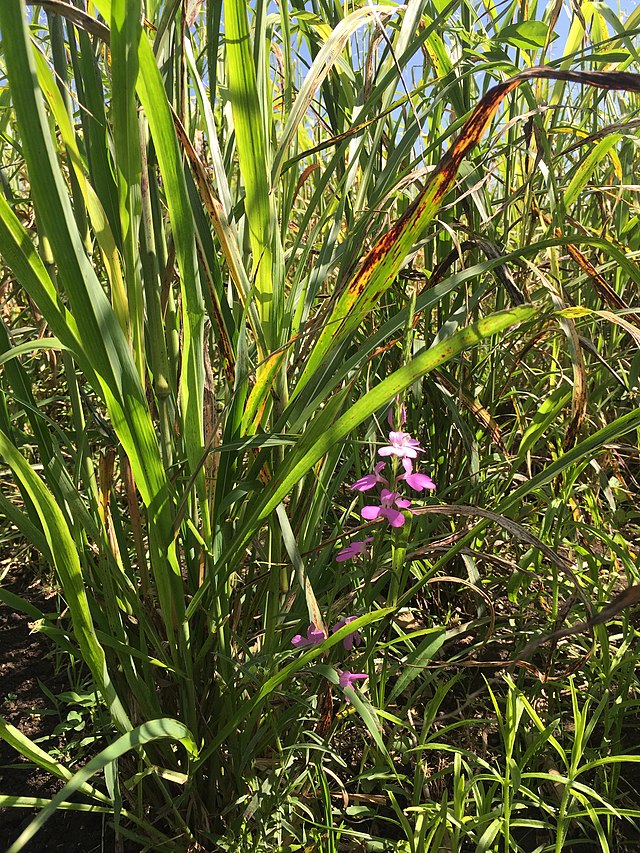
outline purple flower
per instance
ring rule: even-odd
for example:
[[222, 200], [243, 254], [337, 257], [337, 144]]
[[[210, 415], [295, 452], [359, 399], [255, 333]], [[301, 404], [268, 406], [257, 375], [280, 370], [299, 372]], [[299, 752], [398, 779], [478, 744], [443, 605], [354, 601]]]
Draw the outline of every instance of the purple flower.
[[[353, 682], [359, 679], [364, 679], [368, 678], [367, 674], [361, 673], [353, 673], [349, 671], [343, 671], [338, 670], [339, 680], [339, 684], [342, 689], [354, 687]], [[346, 695], [345, 697], [347, 704], [350, 700]]]
[[398, 476], [398, 480], [404, 480], [410, 487], [416, 491], [421, 491], [425, 489], [435, 489], [436, 485], [429, 476], [418, 472], [412, 474], [412, 463], [410, 459], [406, 457], [402, 459], [405, 474]]
[[385, 462], [375, 464], [374, 473], [369, 474], [364, 476], [355, 482], [350, 488], [352, 490], [366, 491], [374, 487], [378, 483], [382, 483], [388, 486], [389, 484], [387, 480], [379, 474], [385, 466]]
[[418, 452], [423, 452], [418, 440], [411, 437], [410, 434], [399, 431], [390, 431], [389, 436], [390, 445], [381, 447], [378, 451], [378, 455], [383, 456], [395, 455], [399, 457], [405, 457], [416, 458]]
[[[343, 641], [344, 648], [350, 652], [355, 644], [356, 648], [362, 644], [362, 638], [360, 632], [356, 630], [346, 636]], [[334, 633], [356, 619], [356, 616], [351, 616], [342, 619], [331, 628], [331, 632]]]
[[373, 541], [373, 537], [369, 537], [364, 540], [358, 541], [353, 541], [346, 547], [338, 552], [336, 556], [336, 561], [342, 562], [355, 557], [360, 554], [364, 554], [369, 543]]
[[326, 638], [324, 631], [313, 624], [309, 626], [306, 637], [299, 635], [294, 636], [290, 643], [297, 648], [301, 648], [307, 646], [316, 646], [323, 642]]
[[[363, 507], [361, 511], [362, 517], [368, 520], [373, 520], [379, 517], [383, 517], [387, 519], [392, 527], [400, 527], [405, 523], [405, 518], [403, 514], [400, 510], [408, 508], [411, 504], [410, 500], [400, 498], [398, 492], [392, 492], [387, 489], [382, 489], [381, 494], [381, 506], [368, 505]], [[394, 506], [398, 508], [394, 510]]]

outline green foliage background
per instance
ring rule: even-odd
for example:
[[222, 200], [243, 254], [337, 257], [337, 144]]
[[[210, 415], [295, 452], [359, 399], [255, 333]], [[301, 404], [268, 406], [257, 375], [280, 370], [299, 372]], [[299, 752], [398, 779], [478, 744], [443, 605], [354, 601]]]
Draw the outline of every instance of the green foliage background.
[[[637, 706], [635, 631], [627, 610], [637, 578], [639, 378], [638, 263], [638, 9], [624, 22], [603, 2], [576, 4], [566, 36], [557, 36], [561, 6], [411, 0], [403, 5], [332, 2], [97, 0], [91, 5], [2, 0], [0, 64], [2, 323], [0, 327], [0, 501], [6, 550], [29, 545], [54, 569], [62, 600], [58, 614], [39, 614], [41, 629], [78, 662], [104, 710], [104, 748], [77, 774], [3, 722], [0, 737], [69, 784], [10, 849], [15, 851], [74, 790], [113, 814], [118, 832], [156, 850], [557, 850], [582, 840], [603, 850], [634, 836], [633, 729]], [[371, 558], [337, 566], [334, 553], [361, 524], [358, 500], [346, 486], [368, 469], [401, 399], [438, 487], [398, 534], [376, 526]], [[303, 654], [291, 647], [292, 634], [353, 614], [366, 642], [348, 666], [369, 673], [365, 689], [337, 689], [345, 628]], [[583, 620], [590, 623], [555, 651], [535, 638]], [[34, 613], [0, 587], [0, 600]]]

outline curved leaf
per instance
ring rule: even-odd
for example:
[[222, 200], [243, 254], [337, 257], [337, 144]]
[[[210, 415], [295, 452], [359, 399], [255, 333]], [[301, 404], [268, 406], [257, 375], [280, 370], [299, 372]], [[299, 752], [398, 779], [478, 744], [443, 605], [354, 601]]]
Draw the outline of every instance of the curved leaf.
[[169, 739], [181, 742], [191, 757], [197, 757], [197, 749], [190, 732], [182, 723], [172, 719], [158, 719], [144, 724], [123, 735], [92, 759], [76, 773], [50, 802], [31, 822], [16, 840], [8, 849], [6, 853], [18, 853], [24, 846], [39, 830], [54, 812], [58, 806], [76, 791], [82, 788], [90, 778], [101, 771], [108, 765], [132, 749], [160, 739]]
[[523, 83], [536, 78], [554, 79], [586, 84], [606, 89], [640, 92], [640, 75], [624, 72], [581, 72], [555, 69], [547, 67], [534, 67], [521, 72], [489, 90], [474, 109], [464, 125], [461, 132], [430, 176], [421, 192], [392, 228], [376, 241], [343, 291], [338, 297], [326, 321], [292, 395], [292, 399], [300, 392], [334, 347], [357, 328], [365, 315], [376, 305], [396, 277], [407, 256], [426, 226], [431, 221], [447, 193], [452, 187], [461, 164], [467, 154], [480, 140], [505, 97]]

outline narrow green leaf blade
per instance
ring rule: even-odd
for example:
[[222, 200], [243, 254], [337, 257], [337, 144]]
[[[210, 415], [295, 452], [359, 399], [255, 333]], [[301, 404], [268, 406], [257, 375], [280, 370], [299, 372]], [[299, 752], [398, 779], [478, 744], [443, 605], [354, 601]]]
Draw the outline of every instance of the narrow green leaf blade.
[[191, 756], [197, 756], [197, 749], [190, 732], [182, 723], [172, 719], [158, 719], [144, 724], [121, 736], [73, 775], [64, 787], [34, 819], [8, 849], [6, 853], [18, 853], [23, 847], [39, 830], [54, 812], [58, 806], [80, 788], [93, 776], [121, 756], [135, 748], [160, 739], [168, 739], [180, 742]]
[[123, 732], [130, 729], [131, 724], [109, 677], [104, 652], [96, 636], [84, 585], [81, 566], [72, 536], [62, 513], [38, 476], [5, 435], [0, 431], [0, 452], [30, 498], [36, 511], [48, 545], [48, 549], [63, 588], [72, 619], [74, 634], [82, 652], [84, 661], [90, 669], [97, 685], [109, 707], [114, 720]]

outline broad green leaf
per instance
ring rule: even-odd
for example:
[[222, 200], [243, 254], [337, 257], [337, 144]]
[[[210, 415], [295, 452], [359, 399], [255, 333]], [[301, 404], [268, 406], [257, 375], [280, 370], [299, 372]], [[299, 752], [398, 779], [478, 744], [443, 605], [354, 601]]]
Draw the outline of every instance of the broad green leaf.
[[138, 243], [141, 215], [141, 158], [139, 129], [136, 98], [136, 84], [138, 73], [138, 47], [142, 34], [142, 15], [141, 0], [113, 0], [111, 12], [111, 86], [112, 96], [111, 111], [119, 201], [119, 211], [123, 244], [124, 266], [129, 316], [128, 330], [130, 335], [134, 359], [142, 382], [145, 377], [144, 350], [144, 314], [143, 293], [140, 272]]
[[36, 341], [27, 341], [13, 347], [8, 351], [0, 355], [0, 366], [12, 360], [28, 354], [50, 349], [59, 350], [64, 347], [56, 337], [50, 338], [40, 339]]
[[597, 167], [608, 154], [615, 155], [611, 150], [617, 145], [622, 138], [621, 134], [610, 134], [595, 145], [586, 157], [581, 161], [564, 193], [564, 203], [567, 211], [576, 200], [593, 175]]
[[541, 21], [531, 20], [505, 26], [500, 31], [494, 38], [496, 42], [504, 42], [518, 48], [526, 50], [535, 50], [544, 46], [548, 33], [548, 25]]
[[231, 103], [240, 171], [245, 189], [245, 215], [247, 220], [253, 258], [253, 276], [259, 315], [268, 345], [274, 350], [278, 343], [274, 326], [282, 301], [282, 278], [284, 270], [280, 256], [282, 250], [278, 248], [279, 235], [269, 180], [269, 169], [265, 125], [270, 126], [271, 117], [260, 99], [248, 20], [249, 8], [244, 0], [224, 0], [225, 40], [229, 95]]

